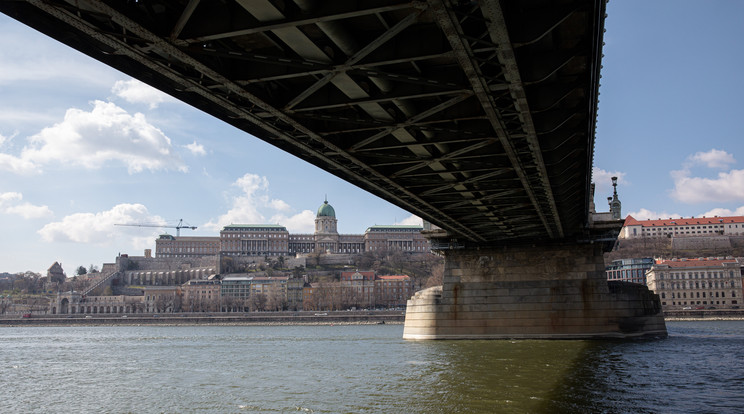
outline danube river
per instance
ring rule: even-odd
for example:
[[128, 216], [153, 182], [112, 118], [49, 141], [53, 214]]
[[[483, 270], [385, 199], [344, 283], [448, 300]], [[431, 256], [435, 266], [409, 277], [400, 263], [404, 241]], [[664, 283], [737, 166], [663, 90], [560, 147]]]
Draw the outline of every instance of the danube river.
[[269, 326], [198, 326], [30, 327], [0, 328], [0, 412], [19, 413], [95, 412], [108, 413], [544, 413], [744, 413], [744, 321], [713, 322], [668, 322], [669, 338], [661, 340], [617, 341], [402, 341], [402, 325]]

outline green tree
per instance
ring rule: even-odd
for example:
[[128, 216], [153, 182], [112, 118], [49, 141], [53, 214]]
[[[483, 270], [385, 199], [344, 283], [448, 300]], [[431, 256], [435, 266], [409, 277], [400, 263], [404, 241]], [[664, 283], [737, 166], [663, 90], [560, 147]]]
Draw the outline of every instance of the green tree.
[[81, 265], [76, 270], [76, 275], [80, 276], [83, 275], [87, 274], [88, 272], [85, 267]]

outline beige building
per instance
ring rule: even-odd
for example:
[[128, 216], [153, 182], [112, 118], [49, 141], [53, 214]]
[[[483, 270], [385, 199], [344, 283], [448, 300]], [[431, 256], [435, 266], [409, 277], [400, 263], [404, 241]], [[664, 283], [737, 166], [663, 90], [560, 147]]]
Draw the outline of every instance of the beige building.
[[375, 307], [375, 275], [374, 271], [350, 271], [348, 272], [342, 272], [340, 278], [340, 286], [344, 289], [345, 299], [357, 306], [363, 308]]
[[318, 208], [315, 220], [315, 230], [313, 234], [290, 234], [286, 227], [276, 224], [234, 224], [223, 227], [219, 237], [176, 237], [169, 235], [161, 235], [156, 241], [156, 257], [165, 257], [226, 256], [272, 257], [314, 253], [323, 254], [356, 254], [368, 251], [401, 251], [409, 253], [426, 253], [430, 251], [429, 241], [421, 234], [422, 226], [399, 225], [371, 226], [362, 234], [339, 234], [337, 230], [338, 221], [334, 208], [326, 201]]
[[181, 290], [179, 286], [145, 286], [143, 290], [144, 296], [145, 312], [162, 312], [171, 313], [180, 308], [181, 302]]
[[396, 307], [402, 307], [406, 306], [407, 300], [411, 298], [415, 292], [413, 281], [408, 275], [391, 275], [387, 276], [378, 276], [375, 283], [376, 306], [380, 306], [389, 308]]
[[648, 288], [660, 296], [663, 309], [708, 308], [726, 309], [740, 306], [742, 294], [742, 275], [741, 264], [735, 259], [707, 258], [699, 259], [677, 259], [667, 260], [657, 259], [652, 267], [646, 274]]
[[145, 311], [144, 296], [129, 296], [125, 295], [107, 296], [90, 296], [84, 295], [79, 292], [62, 292], [57, 295], [56, 299], [51, 301], [49, 312], [52, 314], [124, 314], [141, 313]]
[[181, 286], [182, 298], [182, 302], [181, 307], [184, 312], [194, 312], [217, 311], [220, 307], [220, 292], [221, 290], [220, 281], [216, 279], [209, 279], [207, 280], [191, 280]]
[[177, 237], [167, 234], [162, 234], [156, 241], [156, 257], [190, 257], [215, 255], [219, 254], [220, 248], [220, 242], [219, 238], [211, 237], [195, 237], [181, 236]]
[[412, 253], [425, 253], [429, 251], [429, 241], [421, 234], [422, 226], [398, 225], [384, 225], [368, 227], [364, 235], [365, 251], [376, 251], [380, 250], [395, 251], [400, 251]]
[[224, 227], [220, 234], [220, 254], [227, 256], [285, 256], [289, 254], [289, 234], [285, 226], [264, 224], [236, 224]]
[[726, 236], [737, 236], [744, 235], [744, 216], [687, 218], [647, 220], [638, 220], [628, 215], [619, 236], [620, 238], [631, 239], [665, 237]]

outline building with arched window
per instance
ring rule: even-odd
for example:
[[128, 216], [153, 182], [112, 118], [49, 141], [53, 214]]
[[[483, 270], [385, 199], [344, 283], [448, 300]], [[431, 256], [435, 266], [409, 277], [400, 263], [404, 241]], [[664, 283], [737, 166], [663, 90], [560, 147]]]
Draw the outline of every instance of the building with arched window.
[[276, 256], [291, 256], [310, 253], [327, 254], [357, 254], [369, 251], [399, 251], [411, 253], [426, 253], [430, 251], [429, 241], [420, 234], [424, 227], [413, 225], [377, 225], [368, 227], [364, 234], [339, 234], [337, 228], [338, 220], [334, 209], [326, 199], [318, 209], [315, 219], [315, 231], [311, 234], [290, 234], [286, 227], [278, 224], [232, 224], [224, 227], [220, 232], [219, 237], [184, 237], [168, 235], [161, 235], [156, 241], [156, 257], [237, 256], [253, 256], [257, 257]]
[[647, 286], [660, 296], [663, 309], [730, 308], [740, 306], [742, 294], [742, 274], [741, 265], [737, 259], [707, 258], [698, 259], [675, 259], [669, 260], [657, 259], [647, 274]]

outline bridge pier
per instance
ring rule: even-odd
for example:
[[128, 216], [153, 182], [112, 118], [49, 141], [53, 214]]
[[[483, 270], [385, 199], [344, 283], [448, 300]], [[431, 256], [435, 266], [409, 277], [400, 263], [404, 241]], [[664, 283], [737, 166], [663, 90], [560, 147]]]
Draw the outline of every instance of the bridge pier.
[[602, 243], [590, 244], [569, 243], [522, 246], [484, 247], [445, 250], [445, 268], [443, 286], [420, 291], [408, 301], [403, 338], [408, 339], [491, 339], [514, 338], [554, 339], [621, 338], [652, 336], [665, 337], [667, 333], [658, 295], [641, 285], [622, 282], [607, 282], [604, 270]]

